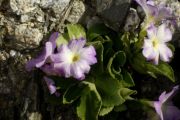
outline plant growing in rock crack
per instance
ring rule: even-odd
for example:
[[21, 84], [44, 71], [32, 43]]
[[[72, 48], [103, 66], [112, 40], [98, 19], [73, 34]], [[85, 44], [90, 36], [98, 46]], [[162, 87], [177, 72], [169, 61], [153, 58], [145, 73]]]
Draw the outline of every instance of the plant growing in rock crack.
[[[137, 32], [124, 32], [118, 33], [111, 30], [103, 24], [95, 24], [86, 30], [81, 26], [77, 24], [68, 24], [66, 28], [67, 32], [63, 34], [56, 32], [51, 35], [49, 41], [45, 42], [45, 47], [42, 53], [36, 58], [29, 61], [26, 66], [26, 70], [30, 71], [34, 68], [38, 68], [44, 72], [44, 79], [48, 87], [50, 94], [54, 94], [57, 98], [61, 97], [62, 98], [59, 102], [66, 104], [72, 104], [76, 109], [78, 117], [83, 120], [97, 120], [99, 116], [104, 116], [113, 111], [120, 112], [126, 110], [126, 101], [137, 101], [134, 95], [138, 92], [133, 88], [135, 85], [132, 75], [135, 71], [143, 74], [147, 74], [155, 78], [159, 75], [164, 75], [172, 81], [175, 82], [174, 73], [171, 67], [168, 63], [172, 58], [174, 49], [172, 45], [168, 43], [172, 38], [172, 33], [166, 24], [166, 21], [171, 15], [167, 8], [163, 6], [155, 6], [152, 1], [136, 0], [139, 5], [140, 3], [146, 14], [145, 23], [141, 25], [141, 29]], [[162, 106], [163, 102], [159, 103], [155, 102], [155, 108], [159, 116], [163, 119], [158, 107]], [[161, 97], [160, 102], [167, 97]]]

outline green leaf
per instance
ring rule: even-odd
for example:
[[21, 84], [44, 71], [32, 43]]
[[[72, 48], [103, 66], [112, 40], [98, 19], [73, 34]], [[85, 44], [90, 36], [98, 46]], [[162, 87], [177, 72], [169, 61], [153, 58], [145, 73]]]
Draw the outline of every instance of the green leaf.
[[69, 40], [68, 34], [66, 33], [65, 33], [61, 35], [57, 38], [56, 42], [57, 46], [60, 46], [62, 44], [67, 44]]
[[130, 54], [130, 37], [129, 39], [130, 34], [127, 32], [125, 33], [121, 36], [121, 40], [123, 44], [124, 49], [123, 50], [128, 54]]
[[107, 35], [110, 31], [105, 25], [100, 23], [101, 24], [97, 24], [93, 25], [88, 29], [87, 36], [88, 41], [92, 41], [99, 36], [103, 35]]
[[146, 60], [144, 56], [143, 57], [142, 53], [138, 53], [140, 54], [134, 54], [134, 56], [132, 56], [129, 60], [132, 67], [138, 72], [143, 74], [147, 74], [147, 70], [145, 64], [146, 64]]
[[80, 97], [83, 93], [84, 92], [88, 92], [87, 88], [86, 90], [87, 86], [86, 84], [78, 83], [80, 84], [76, 84], [69, 87], [66, 91], [63, 96], [63, 104], [69, 104], [73, 102]]
[[113, 106], [118, 105], [124, 102], [124, 100], [120, 94], [120, 92], [119, 91], [121, 86], [118, 80], [112, 78], [108, 75], [106, 74], [101, 75], [103, 76], [98, 76], [95, 80], [95, 82], [97, 89], [99, 92], [101, 96], [102, 100], [102, 105], [105, 106]]
[[159, 74], [165, 76], [171, 80], [173, 82], [175, 82], [174, 72], [171, 66], [168, 64], [164, 62], [160, 62], [158, 65], [148, 64], [146, 64], [148, 71], [149, 72], [153, 72], [155, 74]]
[[113, 110], [114, 107], [113, 106], [107, 107], [102, 106], [100, 112], [99, 111], [99, 116], [103, 116], [109, 113]]
[[161, 75], [165, 76], [171, 80], [171, 81], [175, 82], [174, 72], [171, 66], [168, 64], [164, 62], [159, 62], [159, 64], [157, 65], [155, 65], [151, 63], [146, 61], [142, 54], [140, 54], [142, 53], [138, 54], [130, 59], [130, 62], [133, 68], [137, 71], [143, 74], [148, 74], [155, 78], [157, 78], [157, 75]]
[[124, 101], [127, 100], [132, 100], [133, 99], [130, 95], [136, 94], [137, 92], [137, 91], [126, 88], [121, 88], [120, 91], [120, 95], [123, 97]]
[[139, 34], [139, 39], [141, 42], [144, 38], [144, 36], [145, 38], [147, 34], [147, 30], [146, 29], [142, 29]]
[[121, 67], [125, 64], [126, 60], [126, 56], [124, 52], [123, 51], [119, 51], [115, 53], [113, 57], [111, 57], [108, 63], [107, 68], [109, 73], [112, 78], [117, 79], [121, 79], [122, 77], [120, 74], [121, 70], [120, 67]]
[[138, 101], [145, 106], [148, 106], [154, 108], [154, 102], [152, 101], [150, 101], [146, 99], [139, 99]]
[[122, 104], [114, 107], [114, 111], [119, 112], [121, 112], [127, 110], [127, 106], [124, 104]]
[[122, 73], [123, 78], [120, 82], [122, 83], [124, 87], [131, 87], [135, 86], [135, 84], [132, 77], [130, 73], [125, 70], [123, 70]]
[[85, 93], [81, 95], [80, 102], [79, 106], [77, 106], [77, 114], [80, 119], [81, 117], [81, 120], [98, 120], [98, 116], [101, 106], [102, 103], [101, 98], [94, 84], [89, 82], [83, 81], [84, 84], [87, 85], [88, 91], [84, 92]]
[[67, 27], [69, 38], [70, 40], [74, 39], [78, 39], [84, 37], [82, 38], [86, 38], [86, 34], [84, 29], [81, 25], [77, 24], [68, 24]]

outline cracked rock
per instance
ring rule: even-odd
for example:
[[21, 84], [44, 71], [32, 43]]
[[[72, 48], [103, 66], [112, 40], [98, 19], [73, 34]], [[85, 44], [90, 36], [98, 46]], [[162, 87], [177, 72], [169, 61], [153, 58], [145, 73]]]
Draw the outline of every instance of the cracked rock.
[[18, 47], [20, 45], [22, 47], [21, 45], [24, 45], [24, 47], [29, 48], [33, 48], [38, 46], [43, 37], [43, 34], [38, 30], [40, 29], [34, 28], [33, 28], [29, 26], [26, 24], [19, 24], [21, 25], [17, 25], [15, 29], [15, 35]]
[[67, 19], [69, 22], [73, 23], [77, 23], [80, 19], [84, 13], [85, 11], [85, 4], [81, 1], [78, 0], [74, 2], [70, 13]]
[[36, 3], [39, 1], [35, 0], [10, 0], [10, 7], [12, 10], [14, 12], [18, 15], [25, 14], [31, 12], [36, 9], [35, 4]]

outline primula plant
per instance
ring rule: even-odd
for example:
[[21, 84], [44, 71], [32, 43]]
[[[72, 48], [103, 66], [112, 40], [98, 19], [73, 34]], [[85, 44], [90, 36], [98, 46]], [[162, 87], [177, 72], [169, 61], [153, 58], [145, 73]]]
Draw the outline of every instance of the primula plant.
[[[175, 82], [174, 73], [169, 63], [173, 57], [174, 48], [170, 43], [173, 33], [166, 22], [170, 21], [174, 26], [172, 19], [174, 17], [170, 9], [162, 5], [156, 6], [153, 1], [139, 0], [135, 0], [142, 8], [145, 12], [145, 16], [144, 20], [134, 32], [116, 32], [108, 28], [103, 24], [97, 23], [87, 28], [87, 29], [78, 24], [67, 24], [66, 28], [66, 32], [62, 34], [57, 32], [52, 33], [49, 39], [45, 44], [45, 46], [41, 54], [34, 59], [30, 60], [26, 65], [26, 69], [29, 71], [36, 69], [43, 71], [44, 75], [43, 79], [46, 84], [50, 94], [49, 101], [52, 102], [52, 97], [61, 104], [71, 104], [76, 111], [78, 117], [82, 120], [96, 120], [101, 116], [105, 116], [113, 111], [118, 112], [124, 111], [127, 109], [126, 102], [137, 101], [136, 95], [138, 94], [135, 88], [135, 83], [132, 75], [137, 73], [140, 75], [144, 74], [156, 78], [160, 75], [166, 77], [173, 82]], [[178, 120], [179, 116], [180, 110], [172, 104], [171, 99], [178, 91], [179, 86], [175, 86], [172, 91], [168, 93], [164, 92], [159, 96], [159, 101], [148, 101], [154, 109], [161, 120]]]

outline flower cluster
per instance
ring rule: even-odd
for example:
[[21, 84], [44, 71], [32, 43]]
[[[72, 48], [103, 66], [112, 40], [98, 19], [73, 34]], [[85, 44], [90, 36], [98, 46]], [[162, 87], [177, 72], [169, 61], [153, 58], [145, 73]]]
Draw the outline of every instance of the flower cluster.
[[[135, 83], [131, 74], [137, 73], [132, 70], [136, 70], [137, 72], [147, 74], [157, 78], [157, 75], [162, 75], [174, 82], [175, 80], [174, 73], [170, 65], [166, 64], [165, 62], [169, 62], [173, 56], [173, 52], [169, 47], [172, 36], [172, 31], [168, 28], [167, 21], [171, 21], [172, 15], [171, 10], [163, 5], [155, 5], [152, 0], [135, 0], [143, 9], [146, 15], [144, 23], [138, 37], [135, 30], [127, 31], [123, 34], [116, 33], [115, 31], [112, 32], [105, 24], [93, 23], [87, 30], [87, 34], [82, 26], [74, 24], [67, 25], [67, 32], [61, 35], [57, 32], [53, 33], [45, 44], [45, 46], [41, 54], [35, 58], [30, 60], [26, 65], [27, 71], [32, 71], [35, 67], [46, 73], [43, 78], [49, 92], [51, 94], [62, 97], [61, 102], [64, 104], [70, 104], [77, 101], [76, 108], [78, 117], [84, 120], [97, 120], [99, 116], [103, 116], [106, 115], [112, 111], [122, 111], [122, 109], [127, 108], [125, 102], [128, 100], [134, 100], [131, 95], [137, 94], [137, 91], [130, 88], [135, 86]], [[158, 116], [163, 120], [178, 120], [179, 118], [180, 110], [172, 104], [172, 97], [176, 94], [179, 89], [179, 86], [175, 86], [172, 91], [168, 93], [164, 92], [161, 94], [158, 101], [149, 102], [152, 108], [152, 103]], [[86, 77], [86, 75], [91, 71], [91, 65], [98, 63], [95, 67], [94, 71]], [[86, 45], [86, 37], [87, 35], [88, 42]], [[149, 61], [155, 63], [150, 65]], [[96, 46], [97, 54], [94, 47], [92, 46]], [[159, 63], [159, 58], [162, 62]], [[73, 80], [73, 79], [80, 80], [78, 81]], [[74, 78], [72, 79], [66, 79], [67, 78]], [[61, 79], [63, 76], [65, 79]]]
[[[171, 41], [173, 32], [171, 30], [168, 25], [169, 21], [172, 25], [175, 25], [175, 22], [173, 18], [172, 11], [171, 9], [162, 4], [157, 5], [151, 0], [145, 1], [147, 0], [135, 0], [142, 8], [144, 10], [145, 14], [145, 19], [144, 23], [142, 27], [142, 31], [146, 31], [146, 37], [142, 39], [144, 39], [142, 49], [143, 47], [142, 53], [145, 58], [149, 61], [151, 61], [156, 65], [160, 64], [159, 63], [159, 59], [164, 62], [169, 62], [173, 55], [173, 54], [172, 50], [168, 47], [169, 43], [167, 42]], [[164, 92], [160, 95], [159, 100], [160, 101], [154, 101], [154, 107], [161, 120], [179, 120], [180, 118], [180, 110], [172, 104], [172, 97], [176, 94], [179, 89], [179, 86], [175, 86], [172, 91], [168, 93]]]
[[143, 9], [145, 13], [146, 17], [145, 20], [145, 24], [144, 28], [146, 29], [147, 33], [147, 38], [145, 38], [143, 48], [143, 54], [147, 59], [148, 60], [153, 61], [154, 64], [158, 65], [159, 61], [159, 57], [162, 61], [166, 62], [170, 61], [170, 59], [172, 56], [172, 52], [168, 47], [167, 42], [169, 42], [172, 38], [172, 34], [171, 30], [167, 27], [166, 22], [166, 21], [170, 20], [173, 22], [172, 20], [173, 16], [170, 8], [164, 6], [163, 4], [157, 5], [151, 0], [147, 1], [145, 0], [135, 0]]
[[[96, 56], [96, 52], [94, 47], [93, 46], [89, 46], [85, 47], [86, 40], [84, 38], [69, 40], [71, 41], [67, 44], [62, 44], [59, 46], [56, 45], [56, 40], [58, 39], [59, 35], [60, 34], [56, 32], [52, 34], [48, 42], [45, 43], [45, 47], [42, 53], [36, 58], [29, 61], [26, 65], [26, 69], [29, 71], [30, 71], [35, 67], [40, 69], [48, 75], [51, 75], [62, 76], [66, 78], [73, 77], [76, 79], [81, 80], [85, 79], [85, 74], [89, 73], [90, 69], [90, 65], [92, 65], [96, 63], [97, 61]], [[47, 84], [49, 89], [50, 89], [50, 93], [55, 93], [56, 90], [54, 86], [53, 82], [48, 82], [46, 81], [51, 81], [46, 77], [45, 76], [45, 80]]]

